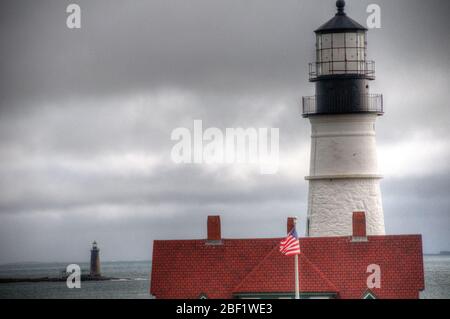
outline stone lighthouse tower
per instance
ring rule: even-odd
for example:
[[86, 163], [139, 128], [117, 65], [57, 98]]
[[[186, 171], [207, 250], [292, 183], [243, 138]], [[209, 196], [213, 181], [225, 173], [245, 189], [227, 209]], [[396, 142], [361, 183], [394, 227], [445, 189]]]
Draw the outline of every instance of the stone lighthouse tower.
[[303, 117], [310, 119], [312, 131], [311, 144], [310, 175], [305, 178], [309, 181], [307, 237], [350, 236], [352, 233], [352, 213], [358, 211], [366, 212], [367, 235], [385, 235], [385, 230], [380, 185], [381, 177], [378, 173], [375, 125], [377, 118], [384, 114], [382, 95], [369, 94], [369, 82], [375, 79], [375, 63], [367, 59], [367, 29], [347, 16], [344, 11], [345, 1], [336, 1], [337, 13], [332, 19], [316, 30], [316, 62], [310, 65], [309, 81], [315, 83], [316, 95], [311, 97], [303, 97]]
[[90, 263], [90, 276], [94, 276], [97, 277], [101, 276], [100, 261], [99, 254], [100, 250], [97, 245], [96, 241], [95, 240], [92, 245]]

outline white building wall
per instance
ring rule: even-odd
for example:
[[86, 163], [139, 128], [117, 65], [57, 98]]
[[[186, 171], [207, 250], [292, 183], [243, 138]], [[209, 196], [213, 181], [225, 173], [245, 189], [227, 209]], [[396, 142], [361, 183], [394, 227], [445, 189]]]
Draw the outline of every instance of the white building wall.
[[373, 114], [353, 114], [351, 115], [339, 115], [310, 117], [312, 128], [312, 138], [310, 176], [306, 177], [309, 182], [308, 224], [309, 236], [348, 236], [352, 234], [352, 212], [357, 211], [366, 211], [367, 235], [385, 235], [385, 230], [380, 187], [379, 183], [381, 178], [378, 171], [375, 126], [377, 115]]
[[366, 212], [367, 235], [385, 235], [384, 215], [383, 215], [381, 195], [379, 179], [337, 179], [333, 180], [311, 180], [309, 183], [309, 236], [314, 237], [345, 236], [350, 236], [352, 233], [352, 213], [356, 211], [362, 211]]

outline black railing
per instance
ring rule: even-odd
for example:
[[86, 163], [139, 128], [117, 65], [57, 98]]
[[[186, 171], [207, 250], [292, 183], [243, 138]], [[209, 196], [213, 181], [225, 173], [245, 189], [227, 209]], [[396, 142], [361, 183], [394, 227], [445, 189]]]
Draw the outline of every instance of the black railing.
[[331, 61], [329, 62], [318, 62], [309, 64], [309, 77], [310, 81], [314, 81], [321, 77], [331, 76], [338, 75], [352, 75], [363, 76], [369, 79], [375, 79], [375, 61]]
[[384, 114], [383, 95], [379, 94], [361, 94], [357, 95], [325, 96], [317, 96], [303, 97], [302, 109], [302, 113], [305, 118], [311, 115], [326, 114], [335, 114], [358, 113], [376, 113], [380, 115]]

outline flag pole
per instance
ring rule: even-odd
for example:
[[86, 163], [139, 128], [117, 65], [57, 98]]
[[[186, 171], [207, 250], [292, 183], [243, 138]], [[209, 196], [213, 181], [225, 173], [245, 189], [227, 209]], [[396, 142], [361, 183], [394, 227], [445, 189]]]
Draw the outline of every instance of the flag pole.
[[[299, 282], [299, 269], [298, 258], [298, 254], [296, 254], [295, 257], [295, 295], [295, 299], [300, 299]], [[297, 219], [297, 217], [294, 217], [294, 229], [296, 229]]]

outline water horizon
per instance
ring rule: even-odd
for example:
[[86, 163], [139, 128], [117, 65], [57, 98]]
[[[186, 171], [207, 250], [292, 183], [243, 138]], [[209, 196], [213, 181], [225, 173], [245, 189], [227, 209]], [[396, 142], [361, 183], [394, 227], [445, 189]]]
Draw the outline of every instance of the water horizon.
[[[4, 283], [0, 284], [0, 299], [94, 299], [98, 298], [107, 299], [111, 298], [128, 299], [152, 299], [150, 291], [151, 260], [139, 260], [137, 261], [102, 261], [101, 269], [103, 275], [115, 279], [104, 281], [82, 281], [80, 289], [69, 289], [64, 281], [60, 282], [34, 282]], [[424, 254], [425, 289], [421, 294], [421, 299], [450, 299], [450, 255]], [[0, 264], [0, 278], [27, 278], [60, 277], [62, 272], [69, 263], [65, 262], [21, 262], [15, 263]], [[79, 265], [84, 273], [89, 271], [89, 262], [73, 262]]]

